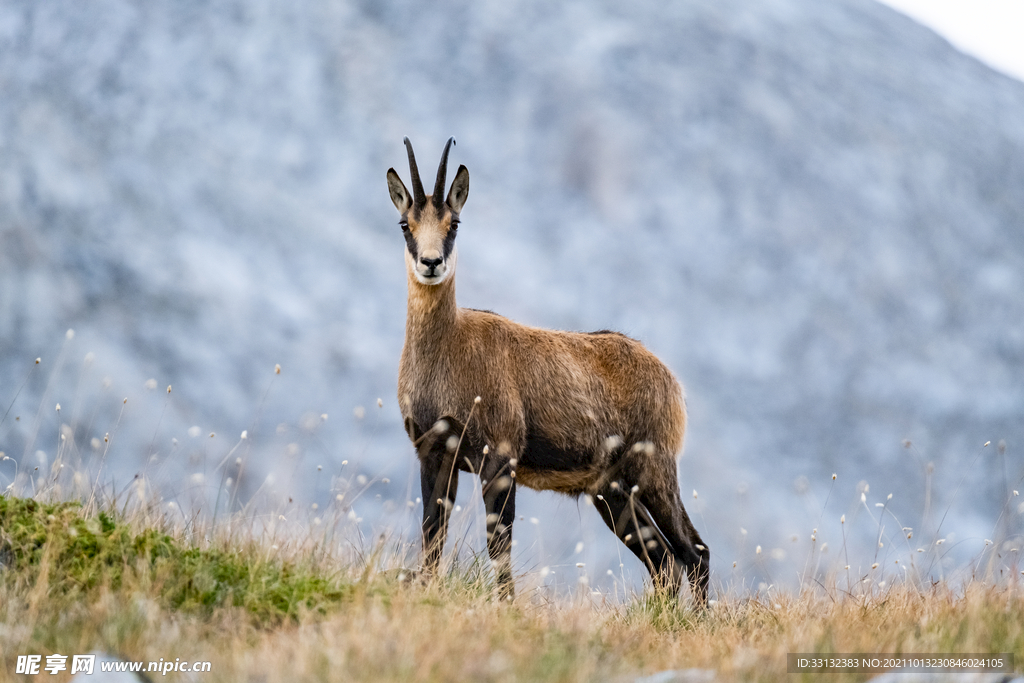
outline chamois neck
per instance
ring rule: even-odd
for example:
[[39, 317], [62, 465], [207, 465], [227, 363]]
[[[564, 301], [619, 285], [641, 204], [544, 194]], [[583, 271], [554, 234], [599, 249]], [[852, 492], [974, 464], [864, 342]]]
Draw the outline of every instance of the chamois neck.
[[436, 344], [450, 334], [456, 321], [457, 311], [455, 293], [454, 272], [445, 281], [436, 285], [426, 285], [419, 282], [412, 273], [408, 273], [408, 305], [406, 335], [406, 346], [422, 347]]

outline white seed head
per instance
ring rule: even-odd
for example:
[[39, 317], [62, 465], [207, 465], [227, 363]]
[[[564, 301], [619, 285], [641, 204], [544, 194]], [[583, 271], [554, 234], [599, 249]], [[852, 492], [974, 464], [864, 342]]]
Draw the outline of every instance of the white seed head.
[[479, 404], [482, 400], [481, 396], [476, 396], [474, 400], [474, 404]]
[[618, 435], [611, 435], [605, 439], [603, 444], [606, 451], [610, 452], [615, 450], [621, 446], [623, 442], [622, 438]]
[[873, 569], [878, 569], [876, 568], [880, 565], [876, 562], [871, 565], [872, 570]]
[[539, 519], [535, 517], [531, 517], [529, 521], [533, 524], [535, 525], [539, 525]]
[[166, 391], [169, 395], [172, 391], [172, 385], [168, 385]]
[[887, 500], [891, 500], [893, 496], [893, 494], [891, 493], [887, 495]]
[[378, 398], [377, 401], [378, 408], [382, 408], [383, 406], [383, 402], [381, 398]]
[[706, 549], [705, 546], [704, 546], [700, 544], [695, 544], [695, 546], [698, 550], [703, 551]]
[[56, 406], [56, 412], [60, 413], [61, 407], [59, 403], [57, 403]]
[[639, 487], [638, 485], [634, 485], [631, 489], [631, 493], [636, 493], [639, 491]]
[[317, 465], [317, 472], [322, 471], [322, 465]]
[[485, 444], [482, 451], [484, 455], [487, 455], [489, 452], [489, 446]]
[[275, 364], [274, 370], [276, 375], [282, 374], [281, 373], [281, 365], [279, 364]]
[[837, 475], [838, 474], [834, 473], [832, 475], [832, 480], [835, 481], [837, 477]]
[[210, 438], [214, 438], [215, 436], [215, 432], [210, 432], [209, 437]]
[[633, 536], [632, 534], [627, 534], [623, 537], [623, 541], [625, 542], [629, 542], [631, 539], [632, 541]]
[[443, 433], [448, 430], [449, 426], [447, 421], [443, 420], [439, 420], [435, 422], [432, 428], [437, 434]]
[[866, 494], [863, 492], [862, 491], [860, 498], [861, 498], [861, 502], [864, 503], [866, 502]]
[[698, 494], [696, 490], [694, 489], [692, 493], [694, 499], [696, 499], [698, 498]]
[[987, 447], [989, 446], [991, 442], [990, 441], [986, 441], [983, 446], [983, 447]]
[[241, 432], [240, 439], [244, 440], [247, 439], [247, 430], [244, 430]]
[[148, 390], [154, 390], [157, 386], [157, 382], [155, 378], [151, 378], [145, 382], [144, 387]]
[[35, 360], [35, 364], [37, 365], [41, 363], [41, 358], [37, 357]]
[[583, 568], [585, 567], [585, 563], [581, 562], [576, 563], [576, 565], [577, 568]]
[[67, 340], [71, 340], [74, 338], [75, 334], [75, 330], [73, 329], [68, 329], [65, 335]]
[[755, 550], [756, 555], [757, 554], [761, 554], [762, 550], [762, 546], [758, 545]]
[[841, 524], [845, 524], [845, 514], [841, 516], [840, 522]]

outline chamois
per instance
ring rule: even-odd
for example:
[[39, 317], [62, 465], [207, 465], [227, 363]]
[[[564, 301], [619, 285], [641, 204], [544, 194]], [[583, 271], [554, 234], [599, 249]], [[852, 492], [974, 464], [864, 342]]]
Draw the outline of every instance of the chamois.
[[469, 172], [460, 165], [445, 199], [447, 161], [454, 137], [445, 144], [432, 195], [425, 195], [411, 143], [405, 138], [413, 191], [411, 195], [393, 167], [386, 172], [390, 196], [401, 217], [399, 223], [405, 239], [408, 292], [406, 334], [399, 368], [398, 399], [406, 430], [416, 448], [420, 465], [423, 512], [424, 573], [436, 572], [445, 541], [450, 511], [456, 496], [459, 470], [479, 475], [486, 509], [487, 543], [501, 599], [512, 598], [511, 541], [517, 486], [592, 497], [605, 523], [647, 567], [655, 581], [678, 594], [686, 571], [696, 603], [706, 603], [709, 578], [709, 553], [687, 515], [679, 494], [676, 458], [683, 444], [686, 416], [682, 388], [667, 367], [635, 339], [610, 331], [583, 333], [545, 330], [518, 324], [492, 312], [457, 307], [455, 297], [456, 235], [469, 188]]

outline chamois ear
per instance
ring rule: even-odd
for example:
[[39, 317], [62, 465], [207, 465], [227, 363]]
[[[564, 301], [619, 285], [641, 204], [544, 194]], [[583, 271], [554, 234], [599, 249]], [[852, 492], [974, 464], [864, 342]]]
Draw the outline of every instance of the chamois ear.
[[387, 173], [387, 180], [391, 198], [396, 208], [400, 214], [404, 214], [412, 205], [411, 199], [408, 191], [396, 171], [391, 167]]
[[446, 202], [451, 211], [456, 214], [460, 213], [468, 197], [469, 185], [469, 175], [468, 170], [465, 165], [460, 165], [450, 189]]

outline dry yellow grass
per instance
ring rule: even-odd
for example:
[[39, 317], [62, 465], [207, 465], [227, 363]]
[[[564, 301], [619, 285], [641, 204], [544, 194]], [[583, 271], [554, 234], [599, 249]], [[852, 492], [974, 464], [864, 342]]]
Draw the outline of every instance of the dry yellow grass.
[[[11, 677], [17, 655], [106, 651], [128, 660], [211, 661], [212, 673], [193, 675], [192, 680], [255, 681], [623, 681], [666, 669], [712, 669], [721, 680], [784, 680], [788, 652], [1014, 652], [1024, 664], [1024, 600], [1015, 581], [997, 586], [976, 581], [960, 587], [941, 584], [920, 588], [902, 584], [856, 596], [817, 587], [797, 595], [774, 594], [769, 598], [719, 586], [717, 602], [704, 614], [657, 593], [616, 602], [591, 595], [554, 598], [542, 589], [524, 590], [513, 605], [494, 600], [488, 571], [476, 565], [456, 569], [432, 583], [400, 580], [400, 570], [380, 570], [380, 554], [359, 560], [328, 557], [312, 542], [284, 547], [239, 533], [196, 547], [182, 531], [154, 532], [152, 519], [114, 520], [96, 532], [107, 552], [95, 555], [98, 569], [68, 563], [87, 554], [78, 544], [96, 521], [76, 508], [31, 508], [42, 529], [28, 545], [18, 546], [11, 516], [0, 518], [0, 541], [6, 569], [0, 570], [0, 679]], [[189, 588], [214, 582], [230, 587], [226, 592], [188, 593]], [[31, 557], [21, 551], [31, 546], [39, 552]], [[866, 679], [868, 675], [847, 675], [849, 681]]]

